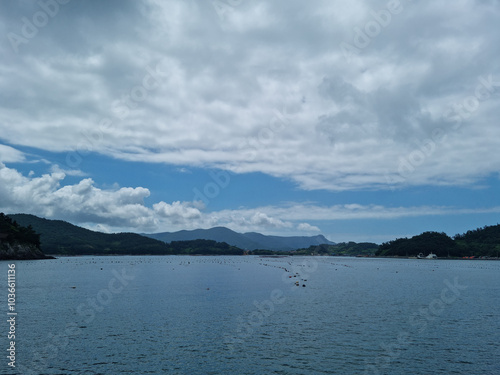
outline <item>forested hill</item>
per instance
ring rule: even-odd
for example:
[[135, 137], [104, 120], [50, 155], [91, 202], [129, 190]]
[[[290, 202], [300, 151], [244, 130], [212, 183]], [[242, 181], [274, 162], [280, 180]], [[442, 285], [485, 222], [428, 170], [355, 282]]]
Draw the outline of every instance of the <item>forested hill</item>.
[[482, 256], [495, 257], [500, 257], [500, 225], [488, 226], [474, 230], [469, 231], [464, 234], [458, 234], [451, 238], [444, 233], [432, 232], [425, 232], [411, 238], [401, 238], [381, 244], [376, 254], [377, 256], [416, 256], [420, 253], [426, 255], [432, 252], [439, 257], [469, 257], [473, 256], [478, 257]]
[[40, 234], [41, 249], [47, 254], [60, 255], [108, 255], [112, 254], [123, 255], [150, 255], [193, 254], [207, 254], [238, 255], [243, 254], [243, 250], [227, 244], [214, 241], [202, 240], [175, 242], [168, 245], [164, 242], [132, 233], [107, 234], [93, 231], [76, 226], [64, 221], [43, 219], [33, 215], [22, 214], [8, 215], [22, 225], [29, 225]]
[[456, 235], [454, 239], [458, 247], [465, 256], [476, 255], [487, 255], [496, 257], [500, 257], [500, 225], [488, 226], [474, 230], [471, 230], [463, 234]]
[[0, 213], [0, 260], [43, 259], [51, 258], [44, 255], [40, 249], [40, 235], [30, 226], [25, 227], [10, 218], [2, 213]]
[[345, 243], [338, 243], [333, 245], [323, 244], [315, 246], [311, 246], [307, 248], [298, 249], [295, 253], [297, 255], [327, 255], [350, 256], [370, 256], [374, 255], [377, 250], [379, 246], [375, 243], [364, 242], [362, 243], [349, 242]]

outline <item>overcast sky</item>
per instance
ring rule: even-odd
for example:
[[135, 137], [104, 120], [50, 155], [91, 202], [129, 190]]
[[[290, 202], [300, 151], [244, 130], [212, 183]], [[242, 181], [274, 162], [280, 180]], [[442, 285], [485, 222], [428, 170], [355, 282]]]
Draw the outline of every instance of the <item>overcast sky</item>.
[[500, 2], [495, 0], [423, 1], [365, 1], [155, 0], [147, 1], [99, 0], [0, 1], [0, 212], [30, 213], [103, 231], [157, 232], [223, 226], [242, 232], [249, 231], [285, 235], [326, 235], [331, 241], [384, 241], [432, 230], [445, 231], [450, 235], [499, 222], [500, 114]]

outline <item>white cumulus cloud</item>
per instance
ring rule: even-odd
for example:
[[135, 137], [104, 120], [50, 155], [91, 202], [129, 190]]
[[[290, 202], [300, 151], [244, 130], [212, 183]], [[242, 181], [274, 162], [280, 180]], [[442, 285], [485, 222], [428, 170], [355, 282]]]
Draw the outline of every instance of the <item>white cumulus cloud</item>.
[[299, 231], [310, 232], [320, 232], [321, 230], [316, 226], [311, 225], [307, 223], [302, 223], [298, 224], [297, 228]]

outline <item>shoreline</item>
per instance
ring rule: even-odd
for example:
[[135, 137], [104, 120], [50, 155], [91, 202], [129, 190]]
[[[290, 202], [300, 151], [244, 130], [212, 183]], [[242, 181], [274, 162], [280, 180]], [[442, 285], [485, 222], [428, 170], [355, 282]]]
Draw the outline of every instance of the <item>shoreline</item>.
[[194, 257], [205, 256], [209, 257], [224, 256], [233, 256], [238, 257], [251, 256], [263, 258], [279, 258], [302, 257], [320, 257], [341, 258], [374, 259], [401, 259], [424, 261], [454, 260], [483, 261], [499, 261], [500, 257], [475, 257], [471, 258], [449, 257], [444, 258], [442, 257], [431, 259], [412, 257], [392, 256], [363, 256], [341, 255], [326, 255], [280, 254], [270, 255], [248, 254], [234, 255], [236, 254], [83, 254], [67, 255], [49, 254], [44, 258], [33, 258], [35, 259], [18, 258], [0, 259], [0, 262], [5, 261], [22, 261], [45, 260], [55, 260], [61, 258], [92, 257], [148, 257], [153, 256], [157, 257], [172, 256], [185, 256]]

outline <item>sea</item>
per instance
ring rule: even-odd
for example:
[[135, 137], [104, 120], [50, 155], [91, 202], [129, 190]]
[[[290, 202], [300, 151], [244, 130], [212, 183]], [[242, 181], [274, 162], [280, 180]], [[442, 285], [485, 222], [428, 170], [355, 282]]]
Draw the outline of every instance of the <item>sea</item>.
[[[393, 374], [417, 375], [440, 374], [500, 374], [500, 262], [489, 260], [430, 260], [329, 257], [177, 256], [84, 256], [32, 261], [0, 262], [1, 274], [4, 281], [0, 298], [4, 317], [1, 332], [3, 353], [0, 365], [0, 374], [188, 374], [368, 374], [372, 375]], [[17, 315], [8, 315], [7, 274], [9, 264], [15, 264], [15, 300], [12, 311]], [[14, 362], [9, 358], [11, 341], [14, 341]], [[7, 336], [12, 330], [10, 322], [14, 322], [14, 340], [9, 340]]]

